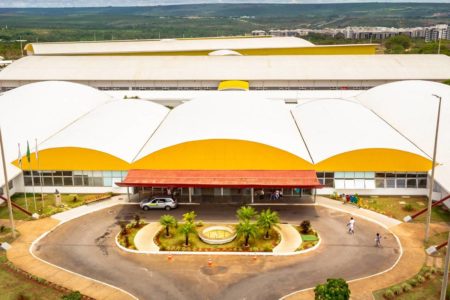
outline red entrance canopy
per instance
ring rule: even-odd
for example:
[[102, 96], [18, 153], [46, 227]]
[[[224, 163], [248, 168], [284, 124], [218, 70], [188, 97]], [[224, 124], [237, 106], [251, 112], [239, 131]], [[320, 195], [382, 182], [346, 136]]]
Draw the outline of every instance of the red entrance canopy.
[[123, 182], [115, 183], [119, 186], [126, 187], [166, 187], [170, 186], [179, 187], [232, 187], [236, 188], [253, 187], [293, 187], [314, 188], [321, 187], [314, 170], [216, 170], [130, 170], [127, 176]]

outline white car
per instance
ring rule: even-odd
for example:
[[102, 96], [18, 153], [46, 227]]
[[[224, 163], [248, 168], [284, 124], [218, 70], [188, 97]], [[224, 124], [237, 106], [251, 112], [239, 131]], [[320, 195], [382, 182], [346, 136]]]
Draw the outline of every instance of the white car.
[[176, 200], [173, 199], [169, 197], [154, 197], [156, 198], [148, 199], [144, 200], [140, 202], [140, 207], [144, 210], [146, 211], [150, 209], [162, 209], [169, 210], [177, 208], [178, 204], [177, 204]]

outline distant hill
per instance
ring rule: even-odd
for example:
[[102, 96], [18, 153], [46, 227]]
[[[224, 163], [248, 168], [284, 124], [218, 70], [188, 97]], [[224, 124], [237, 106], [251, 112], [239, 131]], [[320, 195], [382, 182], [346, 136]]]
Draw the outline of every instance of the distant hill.
[[[450, 22], [450, 3], [363, 3], [341, 4], [256, 4], [249, 3], [230, 4], [201, 4], [134, 7], [51, 8], [0, 8], [0, 39], [5, 42], [23, 39], [30, 41], [38, 41], [132, 39], [185, 37], [240, 35], [247, 34], [254, 30], [339, 27], [352, 26], [372, 26], [403, 27], [426, 26]], [[24, 0], [14, 0], [13, 3], [20, 3]]]

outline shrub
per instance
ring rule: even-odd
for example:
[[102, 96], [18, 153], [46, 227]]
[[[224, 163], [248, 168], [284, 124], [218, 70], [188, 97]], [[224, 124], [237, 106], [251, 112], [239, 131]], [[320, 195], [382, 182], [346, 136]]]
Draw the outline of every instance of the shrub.
[[426, 280], [423, 276], [419, 275], [418, 274], [416, 278], [418, 283], [424, 283]]
[[301, 232], [305, 234], [307, 234], [311, 229], [311, 224], [309, 220], [305, 220], [300, 224], [301, 230]]
[[414, 210], [413, 206], [411, 206], [413, 205], [409, 203], [407, 204], [403, 207], [404, 210], [409, 212]]
[[66, 295], [62, 297], [62, 300], [81, 300], [82, 298], [82, 296], [80, 292], [76, 291], [75, 292], [71, 292], [71, 293]]
[[424, 279], [430, 279], [432, 277], [431, 272], [427, 272], [422, 275], [426, 278]]
[[391, 289], [387, 289], [383, 294], [384, 298], [389, 299], [393, 299], [395, 297], [394, 293]]
[[397, 296], [402, 294], [403, 290], [400, 286], [395, 286], [391, 288], [393, 293], [396, 295], [397, 295]]
[[416, 287], [418, 285], [418, 281], [417, 280], [413, 278], [413, 279], [408, 280], [408, 282], [412, 287]]
[[430, 269], [430, 273], [432, 274], [436, 274], [437, 273], [437, 269], [435, 267], [431, 267]]
[[450, 288], [448, 287], [447, 286], [446, 295], [446, 300], [450, 300]]
[[401, 286], [401, 287], [404, 292], [408, 292], [411, 291], [412, 287], [409, 283], [403, 283]]
[[196, 224], [197, 227], [199, 227], [203, 226], [203, 221], [199, 220]]
[[128, 248], [130, 247], [129, 237], [127, 236], [125, 236], [124, 243], [125, 243], [125, 247]]
[[135, 222], [134, 227], [137, 228], [139, 227], [140, 223], [140, 221], [141, 219], [139, 214], [135, 214], [134, 219]]
[[271, 252], [272, 251], [271, 247], [267, 246], [266, 245], [263, 249], [264, 252]]
[[0, 232], [4, 232], [6, 228], [4, 225], [1, 225], [0, 228]]
[[333, 279], [334, 278], [329, 278], [326, 283], [322, 284], [318, 284], [314, 290], [315, 294], [315, 299], [321, 300], [330, 299], [335, 299], [348, 300], [350, 297], [350, 290], [345, 280], [341, 278]]
[[423, 266], [425, 267], [422, 267], [419, 273], [421, 275], [426, 274], [424, 273], [430, 272], [431, 268], [427, 266]]
[[17, 295], [16, 299], [19, 300], [29, 300], [33, 299], [31, 295], [25, 292], [21, 292]]

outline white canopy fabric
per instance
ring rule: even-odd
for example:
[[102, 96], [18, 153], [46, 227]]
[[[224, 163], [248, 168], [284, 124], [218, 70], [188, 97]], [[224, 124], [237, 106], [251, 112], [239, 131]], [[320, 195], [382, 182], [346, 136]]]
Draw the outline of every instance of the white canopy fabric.
[[228, 91], [226, 92], [218, 92], [214, 98], [206, 97], [195, 99], [178, 106], [170, 112], [165, 120], [139, 154], [136, 160], [144, 157], [161, 149], [186, 142], [211, 139], [229, 139], [251, 141], [268, 145], [291, 153], [311, 163], [309, 155], [287, 106], [281, 101], [269, 100], [251, 95], [246, 92]]
[[359, 101], [386, 121], [431, 157], [433, 154], [434, 140], [436, 125], [438, 104], [438, 100], [434, 95], [442, 97], [441, 116], [437, 154], [437, 161], [440, 165], [436, 169], [436, 180], [448, 191], [450, 191], [450, 86], [434, 82], [420, 81], [402, 81], [378, 86], [356, 97]]
[[[6, 160], [9, 162], [16, 160], [19, 152], [18, 145], [20, 143], [22, 156], [26, 154], [27, 140], [29, 143], [31, 153], [35, 148], [35, 138], [39, 144], [50, 138], [62, 129], [93, 109], [102, 104], [112, 101], [112, 97], [93, 88], [78, 84], [66, 82], [49, 81], [30, 84], [11, 90], [0, 95], [0, 108], [1, 114], [0, 125], [2, 129], [5, 151]], [[9, 167], [12, 172], [8, 177], [13, 177], [18, 174], [18, 169], [14, 167]], [[0, 173], [0, 186], [4, 184], [4, 179], [3, 172]]]
[[399, 150], [416, 154], [429, 158], [426, 154], [421, 151], [383, 120], [371, 111], [359, 103], [352, 101], [340, 99], [326, 99], [324, 100], [315, 100], [300, 104], [292, 110], [293, 115], [298, 125], [302, 135], [313, 159], [314, 163], [318, 163], [326, 159], [339, 154], [356, 150], [380, 148]]
[[51, 148], [66, 147], [76, 147], [90, 149], [99, 151], [113, 155], [131, 164], [133, 159], [154, 132], [169, 111], [169, 109], [161, 105], [149, 101], [130, 99], [128, 100], [117, 100], [106, 103], [96, 108], [56, 134], [52, 138], [45, 142], [40, 146], [40, 150]]

